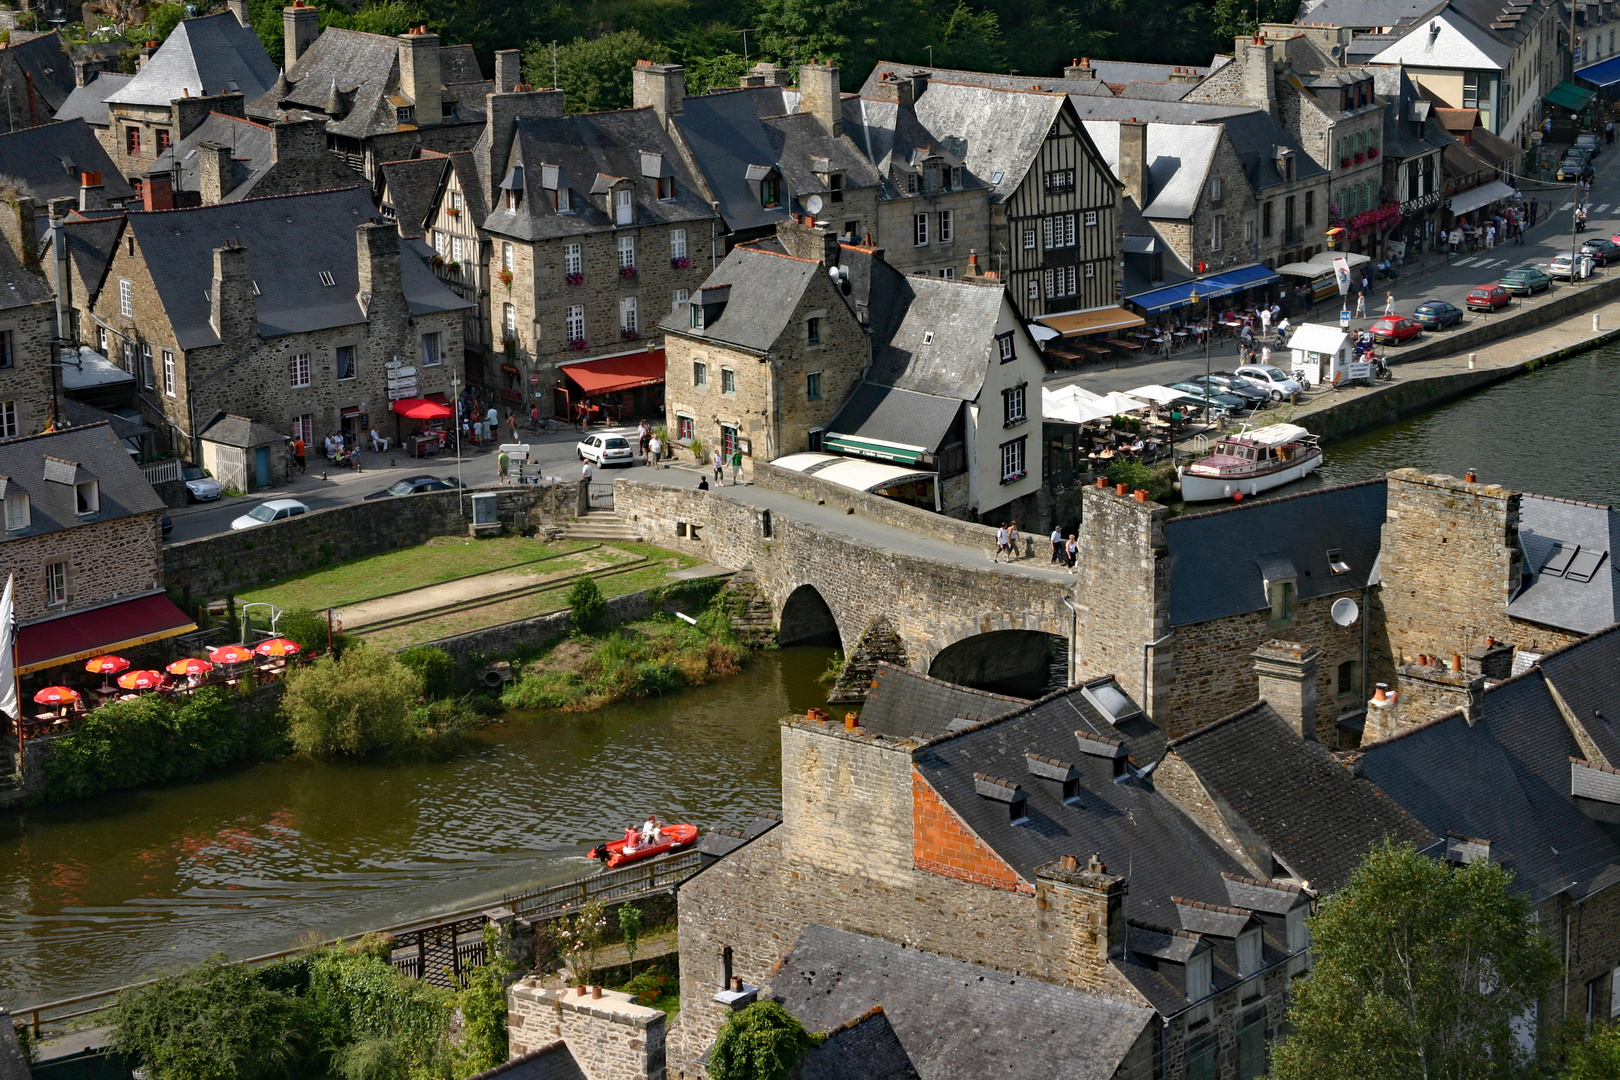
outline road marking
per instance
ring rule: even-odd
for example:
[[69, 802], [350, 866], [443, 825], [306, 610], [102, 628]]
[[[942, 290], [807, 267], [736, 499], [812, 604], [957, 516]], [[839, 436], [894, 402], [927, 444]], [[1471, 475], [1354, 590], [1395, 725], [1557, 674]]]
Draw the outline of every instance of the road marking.
[[1454, 266], [1466, 266], [1475, 261], [1474, 257], [1468, 257], [1470, 258], [1460, 259], [1453, 263]]
[[1558, 212], [1568, 211], [1568, 210], [1572, 209], [1575, 204], [1572, 202], [1566, 202], [1558, 208]]

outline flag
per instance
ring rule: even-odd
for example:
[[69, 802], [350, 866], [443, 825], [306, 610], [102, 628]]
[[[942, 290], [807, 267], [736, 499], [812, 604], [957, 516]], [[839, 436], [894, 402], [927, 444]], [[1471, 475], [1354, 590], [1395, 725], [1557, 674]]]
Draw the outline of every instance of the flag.
[[1347, 295], [1351, 285], [1351, 275], [1348, 260], [1343, 256], [1336, 256], [1332, 261], [1336, 279], [1336, 283], [1341, 296]]
[[20, 719], [20, 707], [15, 666], [16, 623], [14, 611], [14, 575], [8, 578], [3, 596], [0, 600], [0, 711], [15, 720]]

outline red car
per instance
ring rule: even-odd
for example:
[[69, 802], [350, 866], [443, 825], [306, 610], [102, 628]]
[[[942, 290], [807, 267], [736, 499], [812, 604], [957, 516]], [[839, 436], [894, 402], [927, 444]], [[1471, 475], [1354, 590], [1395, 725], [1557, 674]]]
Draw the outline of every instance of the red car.
[[1511, 294], [1497, 282], [1492, 284], [1476, 287], [1468, 293], [1465, 303], [1469, 310], [1495, 311], [1507, 307], [1511, 302]]
[[1406, 342], [1418, 336], [1422, 331], [1422, 326], [1409, 317], [1396, 315], [1379, 318], [1371, 325], [1370, 332], [1375, 341], [1394, 344]]

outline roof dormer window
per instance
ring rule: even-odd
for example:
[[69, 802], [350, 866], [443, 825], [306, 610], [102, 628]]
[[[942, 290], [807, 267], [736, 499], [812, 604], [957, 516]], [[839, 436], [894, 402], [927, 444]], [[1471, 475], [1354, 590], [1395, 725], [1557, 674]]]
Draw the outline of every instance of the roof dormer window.
[[612, 194], [614, 213], [614, 224], [620, 226], [627, 226], [635, 224], [634, 203], [634, 191], [627, 186], [615, 189]]
[[559, 188], [553, 194], [554, 211], [558, 213], [571, 213], [573, 209], [572, 204], [571, 190], [567, 188]]
[[399, 124], [415, 124], [414, 106], [407, 105], [396, 108], [396, 117]]
[[92, 515], [99, 512], [99, 486], [97, 480], [89, 480], [76, 483], [75, 488], [78, 516], [84, 516]]
[[774, 174], [763, 179], [760, 186], [761, 198], [761, 206], [767, 208], [773, 208], [780, 205], [780, 181]]

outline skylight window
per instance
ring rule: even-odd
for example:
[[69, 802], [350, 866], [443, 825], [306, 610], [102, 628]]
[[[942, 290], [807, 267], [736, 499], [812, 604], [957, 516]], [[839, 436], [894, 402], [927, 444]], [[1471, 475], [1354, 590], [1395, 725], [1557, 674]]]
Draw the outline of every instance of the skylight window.
[[1328, 549], [1327, 556], [1331, 570], [1336, 575], [1347, 574], [1350, 570], [1350, 565], [1344, 560], [1341, 549]]
[[1112, 725], [1116, 725], [1128, 719], [1141, 715], [1142, 710], [1112, 679], [1082, 687], [1082, 696]]
[[319, 278], [322, 285], [330, 287], [335, 286], [335, 278], [331, 272], [323, 270], [319, 272]]
[[1542, 573], [1553, 576], [1563, 576], [1570, 567], [1580, 549], [1579, 545], [1559, 543], [1554, 548], [1542, 567]]
[[1565, 579], [1580, 582], [1590, 582], [1606, 558], [1607, 553], [1583, 549], [1577, 552], [1564, 574]]
[[923, 337], [923, 345], [926, 346], [932, 345], [935, 336], [933, 331], [926, 331]]

